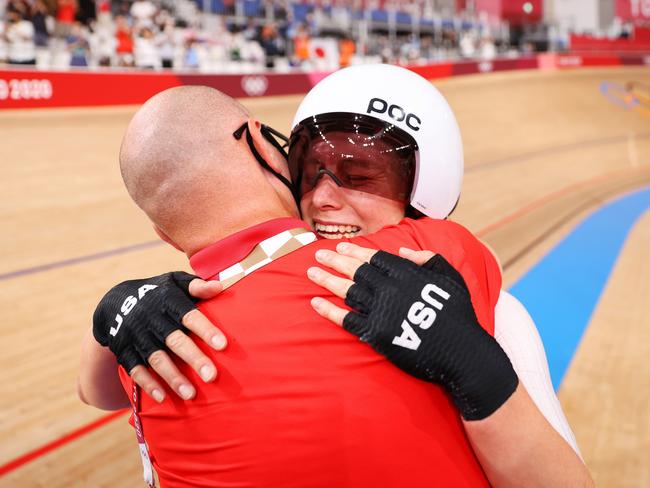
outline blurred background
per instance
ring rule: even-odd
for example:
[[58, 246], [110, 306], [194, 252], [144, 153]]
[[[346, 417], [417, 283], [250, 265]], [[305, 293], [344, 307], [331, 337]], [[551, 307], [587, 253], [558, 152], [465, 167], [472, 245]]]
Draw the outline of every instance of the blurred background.
[[620, 50], [627, 52], [645, 52], [650, 42], [650, 32], [647, 28], [649, 4], [644, 0], [416, 0], [310, 0], [135, 0], [0, 0], [0, 60], [12, 64], [30, 64], [43, 69], [64, 69], [68, 67], [120, 67], [194, 69], [204, 72], [230, 72], [255, 71], [263, 68], [281, 71], [300, 69], [308, 71], [329, 70], [359, 62], [426, 63], [445, 60], [510, 58], [540, 52], [584, 52]]
[[403, 65], [430, 80], [450, 102], [462, 131], [465, 155], [465, 179], [460, 203], [452, 218], [469, 228], [495, 251], [503, 268], [504, 286], [524, 303], [535, 321], [546, 349], [551, 377], [585, 460], [599, 487], [650, 487], [650, 314], [650, 21], [650, 0], [350, 0], [178, 0], [0, 0], [0, 389], [0, 487], [123, 487], [144, 486], [136, 440], [126, 412], [106, 413], [80, 403], [75, 390], [80, 343], [99, 299], [116, 282], [188, 267], [185, 257], [162, 243], [123, 189], [117, 158], [122, 134], [138, 106], [160, 90], [186, 84], [209, 85], [241, 100], [260, 120], [287, 134], [301, 97], [325, 75], [348, 65], [383, 62]]

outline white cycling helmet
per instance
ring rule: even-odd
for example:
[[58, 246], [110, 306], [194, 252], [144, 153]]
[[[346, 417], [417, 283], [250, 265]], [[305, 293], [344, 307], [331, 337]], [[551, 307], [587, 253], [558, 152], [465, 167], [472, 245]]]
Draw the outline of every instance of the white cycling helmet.
[[[445, 219], [454, 208], [459, 198], [463, 175], [463, 153], [460, 133], [454, 114], [445, 99], [431, 83], [419, 75], [404, 68], [383, 64], [348, 67], [329, 75], [312, 88], [300, 105], [293, 120], [289, 162], [294, 180], [299, 186], [303, 175], [304, 157], [310, 153], [309, 144], [315, 139], [332, 147], [333, 138], [327, 135], [335, 131], [354, 134], [352, 138], [346, 138], [349, 147], [367, 147], [370, 154], [379, 147], [385, 156], [400, 160], [402, 180], [408, 180], [403, 200], [429, 217]], [[313, 187], [323, 171], [332, 177], [339, 185], [354, 188], [354, 183], [346, 184], [328, 170], [314, 170], [309, 177]], [[395, 191], [358, 188], [362, 190], [398, 200]], [[344, 157], [351, 159], [355, 157], [346, 149]], [[365, 140], [358, 139], [359, 134], [364, 134]], [[368, 160], [378, 161], [374, 156]]]

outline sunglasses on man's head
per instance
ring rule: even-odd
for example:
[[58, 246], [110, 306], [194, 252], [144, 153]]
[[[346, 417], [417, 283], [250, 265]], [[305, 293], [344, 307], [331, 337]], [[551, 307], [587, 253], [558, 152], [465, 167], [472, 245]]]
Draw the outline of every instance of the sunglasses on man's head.
[[[272, 143], [277, 144], [280, 148], [285, 149], [289, 146], [289, 138], [280, 132], [267, 125], [262, 124], [260, 130], [263, 136]], [[244, 122], [237, 130], [232, 133], [236, 140], [240, 140], [244, 133], [248, 127], [248, 122]], [[282, 145], [277, 140], [277, 139], [282, 140]]]
[[[255, 158], [262, 167], [277, 177], [283, 184], [289, 188], [297, 204], [299, 204], [300, 198], [297, 188], [291, 181], [281, 174], [274, 170], [262, 156], [256, 148], [248, 126], [248, 122], [244, 122], [238, 129], [233, 132], [233, 137], [237, 140], [241, 140], [242, 136], [246, 133], [246, 141], [250, 150]], [[289, 144], [289, 138], [284, 135], [280, 132], [262, 123], [260, 130], [262, 136], [278, 150], [287, 161], [288, 157], [286, 149]], [[283, 142], [281, 144], [278, 139]]]

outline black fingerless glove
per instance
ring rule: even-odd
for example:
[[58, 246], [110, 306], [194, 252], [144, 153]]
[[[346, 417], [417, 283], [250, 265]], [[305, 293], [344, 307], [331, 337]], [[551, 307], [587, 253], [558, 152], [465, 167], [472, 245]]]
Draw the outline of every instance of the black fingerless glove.
[[344, 328], [356, 335], [404, 371], [415, 377], [439, 384], [449, 393], [462, 416], [467, 420], [483, 419], [498, 409], [517, 388], [518, 379], [506, 354], [493, 337], [479, 325], [463, 278], [442, 256], [437, 255], [421, 267], [403, 258], [381, 251], [374, 255], [369, 264], [362, 265], [354, 275], [355, 284], [348, 291], [345, 303], [359, 312], [350, 312], [344, 319]]
[[115, 286], [102, 298], [93, 315], [93, 334], [98, 343], [110, 349], [115, 355], [119, 364], [129, 373], [136, 365], [148, 365], [147, 358], [154, 352], [165, 348], [164, 341], [171, 332], [183, 328], [181, 321], [185, 314], [196, 307], [196, 299], [189, 295], [189, 283], [197, 277], [184, 272], [172, 272], [151, 278], [126, 281]]

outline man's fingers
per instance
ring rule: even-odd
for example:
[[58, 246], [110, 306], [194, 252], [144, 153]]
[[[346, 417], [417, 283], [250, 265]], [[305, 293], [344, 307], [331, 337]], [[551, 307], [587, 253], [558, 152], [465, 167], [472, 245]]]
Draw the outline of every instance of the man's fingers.
[[432, 258], [436, 254], [432, 252], [424, 250], [425, 251], [416, 251], [408, 248], [402, 247], [399, 250], [399, 255], [404, 258], [409, 260], [420, 266], [424, 264]]
[[147, 359], [150, 366], [181, 398], [188, 400], [194, 397], [196, 393], [195, 389], [187, 379], [178, 369], [174, 364], [170, 357], [162, 350], [158, 350], [151, 354]]
[[189, 287], [189, 292], [192, 297], [204, 300], [210, 299], [218, 295], [223, 291], [223, 287], [220, 281], [210, 280], [212, 281], [207, 281], [197, 278], [190, 282]]
[[353, 281], [335, 276], [328, 272], [317, 267], [312, 267], [307, 270], [307, 274], [310, 280], [322, 287], [326, 288], [340, 298], [345, 298], [349, 289], [354, 283]]
[[311, 304], [318, 314], [340, 326], [342, 326], [345, 318], [349, 311], [335, 305], [323, 298], [316, 297], [311, 300]]
[[333, 269], [338, 272], [350, 278], [352, 278], [359, 267], [365, 263], [357, 258], [342, 255], [330, 250], [322, 249], [315, 252], [315, 257], [318, 262]]
[[138, 365], [133, 368], [129, 373], [134, 382], [139, 385], [145, 393], [159, 403], [162, 403], [165, 397], [164, 389], [147, 369], [144, 365]]
[[370, 259], [377, 253], [376, 249], [365, 248], [352, 243], [342, 242], [337, 245], [336, 249], [339, 254], [353, 258], [357, 259], [364, 262], [369, 263]]
[[197, 335], [208, 345], [217, 350], [223, 350], [227, 344], [227, 340], [224, 334], [201, 312], [197, 309], [193, 309], [184, 316], [181, 323], [188, 329]]
[[166, 346], [180, 358], [194, 369], [205, 382], [213, 381], [217, 374], [216, 368], [212, 362], [198, 347], [191, 339], [180, 330], [176, 330], [168, 335], [165, 341]]

